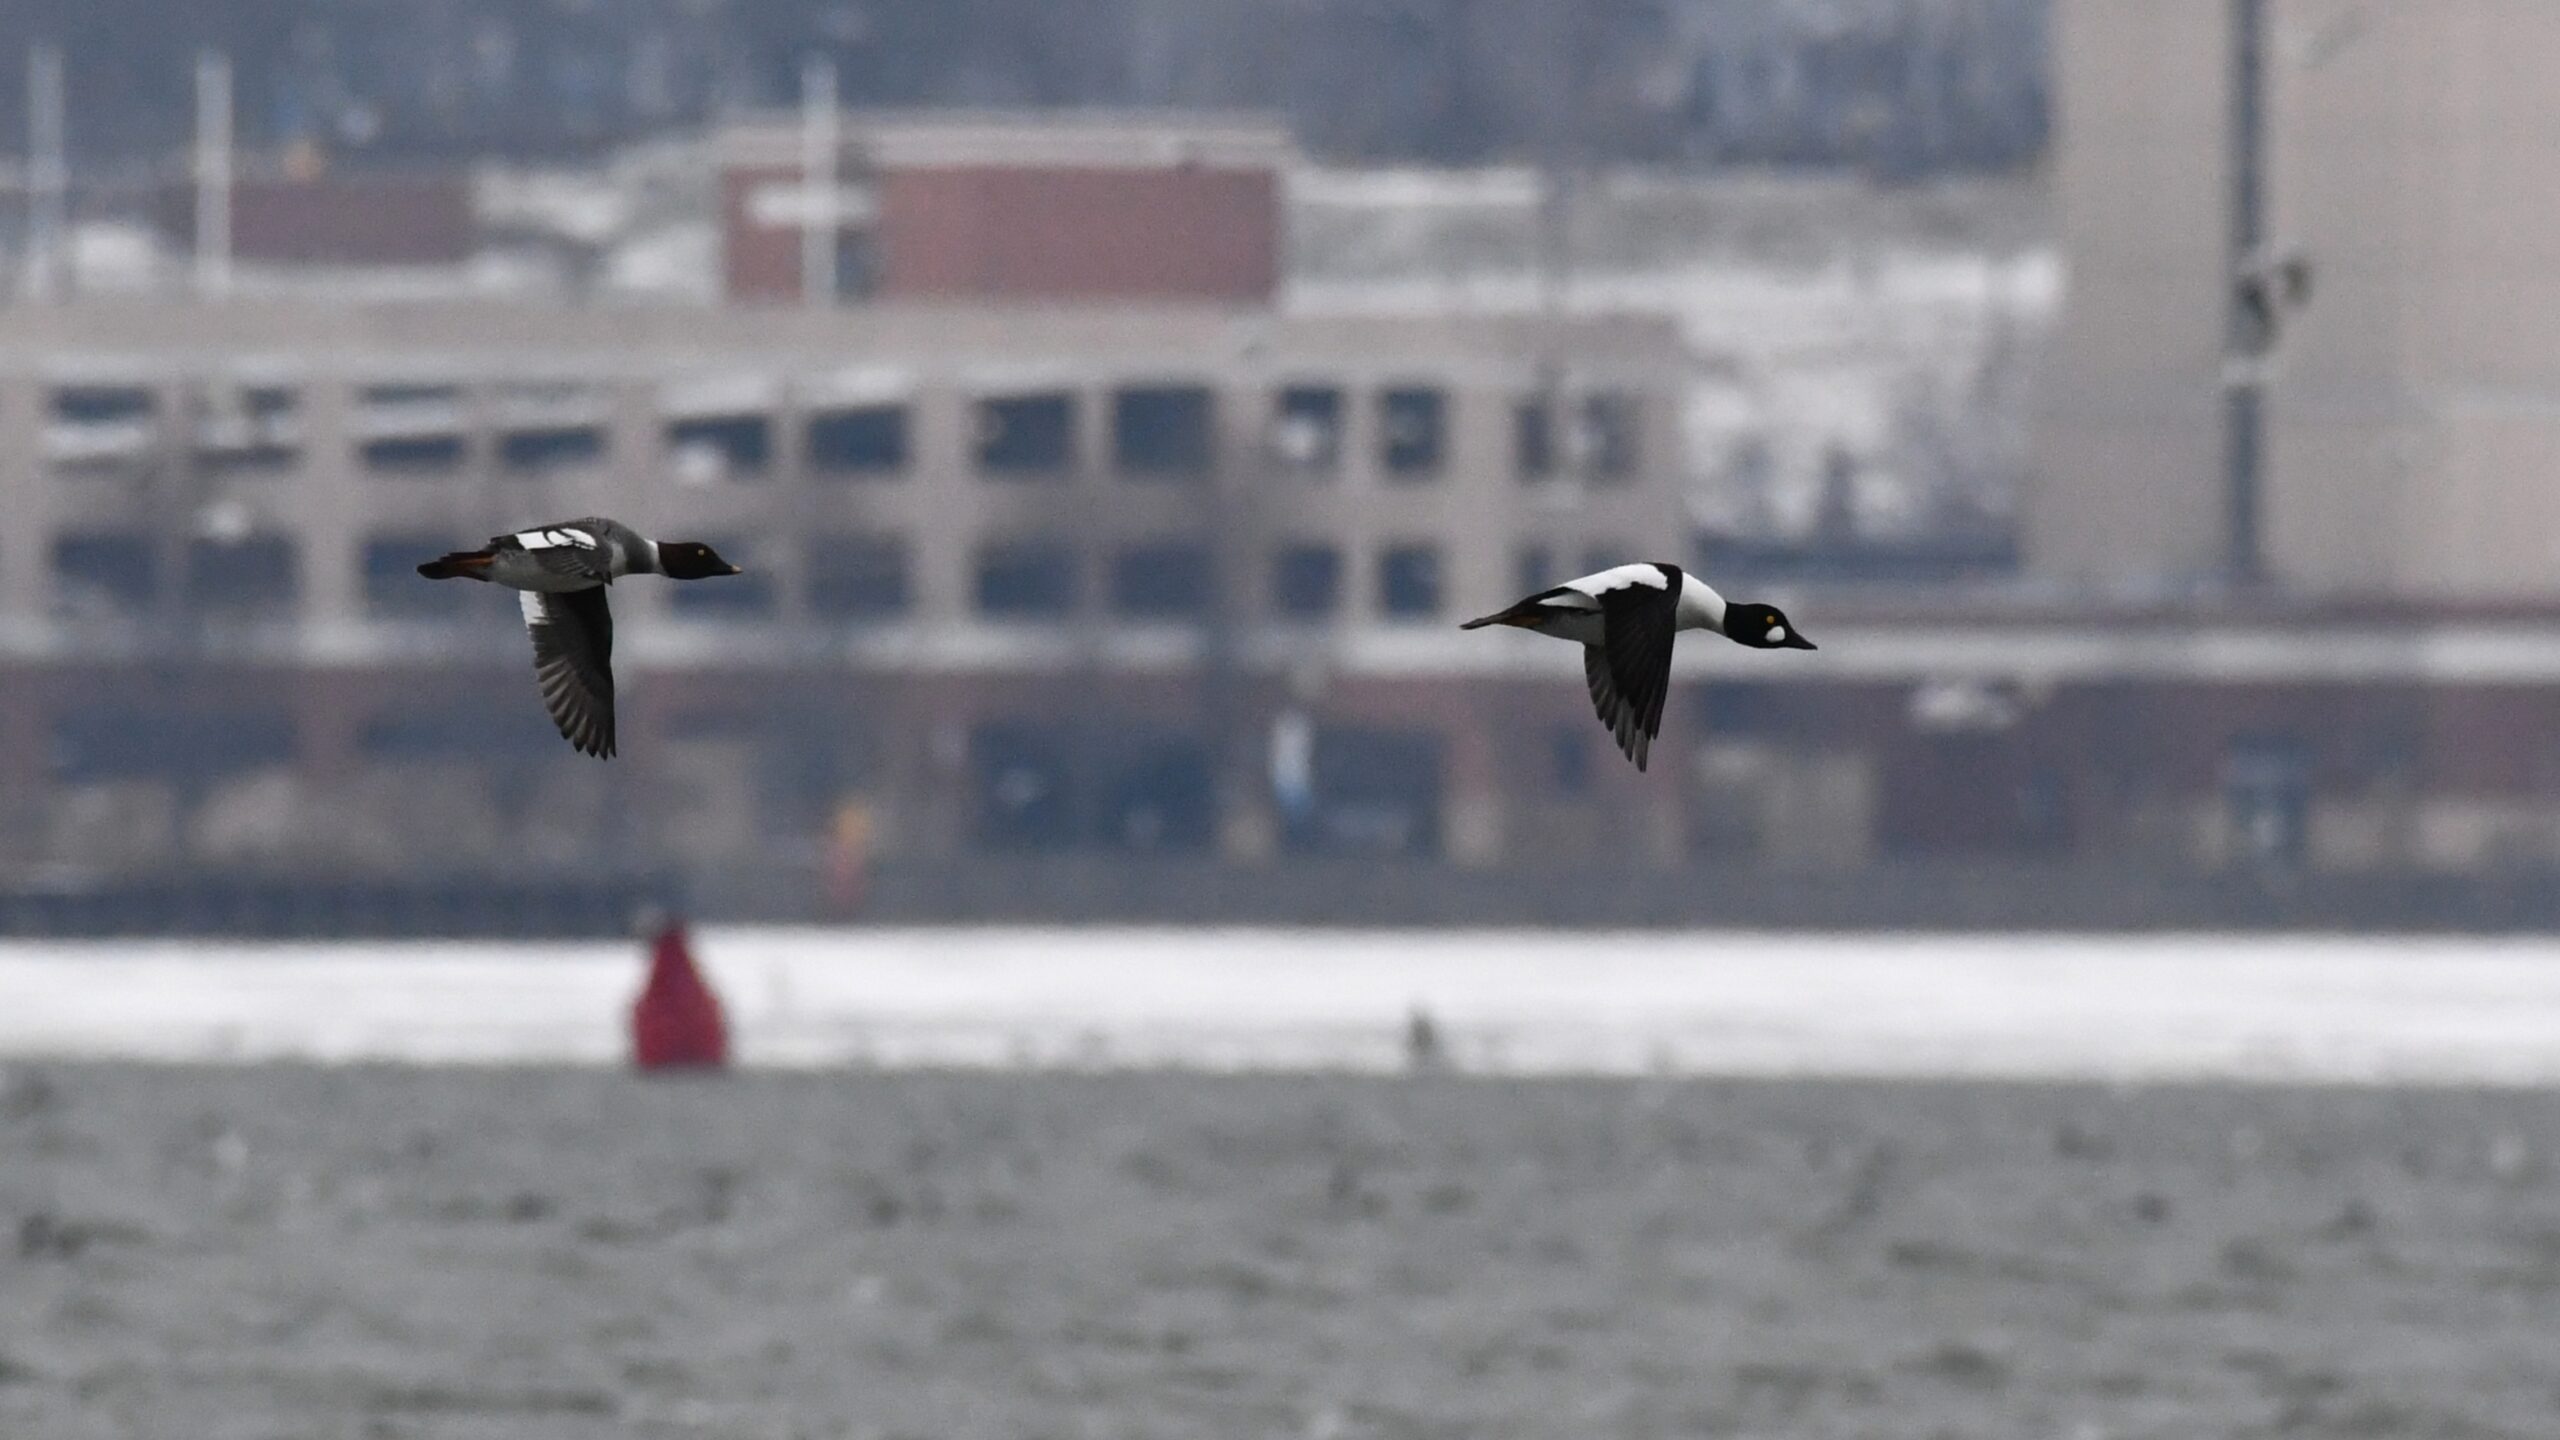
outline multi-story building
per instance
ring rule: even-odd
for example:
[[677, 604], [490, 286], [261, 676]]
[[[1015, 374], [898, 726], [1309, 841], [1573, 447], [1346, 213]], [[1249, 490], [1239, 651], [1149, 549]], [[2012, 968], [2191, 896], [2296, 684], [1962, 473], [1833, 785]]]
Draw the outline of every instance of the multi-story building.
[[2307, 264], [2311, 294], [2256, 365], [2267, 417], [2256, 503], [2265, 576], [2290, 593], [2505, 602], [2560, 597], [2560, 487], [2549, 478], [2560, 434], [2560, 258], [2545, 235], [2560, 192], [2560, 94], [2544, 78], [2560, 51], [2560, 7], [2486, 0], [2387, 5], [2351, 0], [2250, 0], [2260, 12], [2264, 245], [2257, 256], [2232, 255], [2238, 18], [2249, 8], [2229, 0], [2061, 0], [2054, 19], [2059, 113], [2054, 161], [2069, 286], [2026, 545], [2029, 566], [2056, 580], [2161, 589], [2222, 572], [2230, 543], [2224, 384], [2234, 376], [2228, 301], [2239, 275], [2297, 259]]
[[[1315, 315], [1271, 304], [1269, 224], [1270, 136], [1207, 126], [1205, 176], [1125, 122], [1046, 135], [848, 121], [827, 236], [868, 302], [809, 304], [793, 204], [812, 200], [772, 133], [733, 135], [725, 308], [86, 299], [0, 311], [0, 893], [57, 876], [272, 870], [403, 877], [683, 868], [772, 914], [809, 914], [863, 854], [936, 893], [899, 913], [1387, 914], [1527, 918], [1938, 918], [2216, 922], [2278, 911], [2213, 873], [2247, 866], [2333, 881], [2331, 917], [2396, 903], [2378, 878], [2560, 869], [2560, 779], [2539, 738], [2560, 724], [2560, 655], [2529, 564], [2542, 543], [2531, 347], [2446, 276], [2505, 283], [2528, 321], [2544, 277], [2529, 245], [2414, 209], [2360, 240], [2354, 166], [2278, 122], [2276, 232], [2306, 247], [2320, 275], [2270, 374], [2266, 543], [2278, 590], [2239, 607], [2125, 609], [2063, 584], [2020, 595], [1775, 593], [1823, 649], [1775, 656], [1685, 639], [1651, 774], [1623, 765], [1592, 718], [1575, 656], [1538, 636], [1457, 633], [1456, 621], [1586, 568], [1692, 552], [1680, 459], [1683, 339], [1662, 316]], [[2045, 579], [2153, 587], [2220, 563], [2224, 240], [2211, 161], [2220, 61], [2133, 60], [2216, 42], [2220, 0], [2064, 6], [2064, 190], [2074, 278], [2027, 558]], [[542, 717], [511, 596], [414, 575], [417, 561], [500, 531], [591, 512], [719, 546], [746, 576], [615, 588], [622, 757], [606, 765], [571, 754]], [[2450, 29], [2378, 9], [2326, 39], [2326, 63], [2488, 64], [2467, 0]], [[2383, 415], [2426, 414], [2428, 443], [2374, 451]], [[2390, 131], [2417, 166], [2444, 117]], [[2457, 217], [2469, 162], [2435, 158]]]
[[[1099, 845], [1259, 855], [1293, 847], [1501, 858], [1550, 769], [1615, 777], [1566, 655], [1520, 712], [1475, 681], [1517, 655], [1454, 622], [1579, 569], [1679, 547], [1672, 328], [1654, 319], [1317, 319], [1198, 306], [1096, 309], [875, 306], [837, 311], [85, 302], [10, 311], [0, 331], [0, 623], [11, 681], [0, 701], [18, 857], [114, 866], [283, 862], [384, 867], [677, 860], [736, 866], [826, 834], [857, 804], [888, 854]], [[539, 713], [511, 596], [413, 573], [420, 559], [529, 522], [606, 512], [659, 536], [708, 540], [749, 568], [739, 579], [615, 587], [624, 758], [606, 766], [569, 754]]]

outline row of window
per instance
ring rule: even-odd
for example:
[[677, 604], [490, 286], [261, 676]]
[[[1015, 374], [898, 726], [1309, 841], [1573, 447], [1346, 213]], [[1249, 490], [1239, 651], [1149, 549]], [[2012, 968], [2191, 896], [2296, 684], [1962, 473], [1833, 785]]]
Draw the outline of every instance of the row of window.
[[[287, 615], [300, 603], [298, 547], [288, 537], [258, 536], [234, 542], [192, 539], [177, 553], [177, 597], [193, 609]], [[910, 553], [902, 540], [838, 533], [809, 541], [805, 568], [807, 605], [823, 618], [872, 619], [905, 615], [916, 603]], [[1067, 540], [1032, 539], [988, 544], [974, 555], [970, 602], [981, 615], [1014, 621], [1072, 614], [1085, 604], [1089, 579], [1085, 555]], [[1216, 565], [1208, 545], [1177, 539], [1128, 545], [1105, 558], [1100, 596], [1111, 613], [1135, 619], [1196, 619], [1209, 614], [1217, 595]], [[53, 562], [61, 604], [70, 613], [135, 613], [162, 597], [163, 550], [146, 535], [66, 535], [54, 545]], [[377, 614], [416, 616], [452, 612], [470, 589], [421, 581], [414, 567], [446, 547], [444, 536], [379, 536], [365, 544], [362, 560], [367, 603]], [[1353, 574], [1342, 548], [1325, 542], [1280, 545], [1269, 557], [1265, 582], [1269, 611], [1294, 620], [1321, 620], [1341, 613]], [[1445, 583], [1441, 550], [1428, 543], [1399, 543], [1378, 551], [1366, 576], [1377, 612], [1398, 619], [1433, 619], [1443, 612]], [[773, 614], [779, 603], [771, 572], [751, 568], [746, 575], [667, 589], [678, 613], [748, 617]], [[1541, 589], [1562, 577], [1553, 547], [1530, 546], [1518, 558], [1522, 590]], [[1581, 557], [1590, 569], [1621, 562], [1622, 552], [1594, 548]], [[713, 538], [722, 553], [751, 555], [754, 547], [734, 538]]]
[[[1206, 852], [1215, 846], [1222, 798], [1207, 739], [1130, 717], [1107, 724], [1069, 725], [1044, 716], [996, 720], [973, 726], [967, 736], [965, 790], [972, 840], [988, 850], [1050, 851], [1089, 847], [1158, 852]], [[1436, 849], [1445, 744], [1434, 731], [1328, 725], [1315, 728], [1304, 790], [1286, 797], [1284, 839], [1292, 850], [1429, 853]], [[72, 783], [142, 779], [203, 779], [291, 765], [304, 746], [302, 728], [291, 709], [276, 705], [168, 710], [105, 702], [68, 708], [51, 718], [49, 753], [55, 778]], [[515, 707], [423, 707], [377, 713], [360, 728], [360, 753], [373, 760], [502, 755], [565, 765], [565, 754], [538, 721]], [[821, 825], [826, 817], [806, 800], [838, 787], [805, 783], [812, 747], [804, 735], [760, 748], [758, 782], [774, 811], [800, 811], [800, 824]]]
[[[979, 614], [1020, 620], [1073, 612], [1081, 602], [1085, 580], [1079, 552], [1064, 543], [1029, 541], [987, 547], [977, 557], [972, 599]], [[1111, 556], [1106, 571], [1106, 598], [1113, 613], [1135, 618], [1175, 619], [1203, 617], [1214, 603], [1214, 572], [1208, 550], [1198, 545], [1177, 542], [1133, 547]], [[1268, 572], [1270, 610], [1284, 617], [1308, 621], [1337, 615], [1344, 604], [1347, 566], [1340, 548], [1318, 543], [1280, 547], [1272, 556]], [[1389, 546], [1376, 556], [1372, 577], [1375, 608], [1391, 618], [1426, 619], [1440, 615], [1443, 603], [1443, 567], [1439, 548], [1424, 543]]]
[[[1515, 472], [1527, 481], [1549, 478], [1568, 468], [1601, 480], [1630, 478], [1637, 466], [1638, 407], [1631, 394], [1587, 393], [1561, 411], [1552, 397], [1532, 396], [1514, 402], [1512, 445]], [[1213, 473], [1218, 454], [1215, 394], [1204, 386], [1120, 388], [1108, 399], [1112, 457], [1117, 472], [1134, 479], [1194, 483]], [[357, 455], [365, 470], [385, 475], [435, 476], [462, 472], [473, 459], [458, 387], [383, 385], [359, 393]], [[1062, 390], [982, 398], [974, 406], [970, 457], [979, 474], [1031, 481], [1071, 474], [1078, 454], [1079, 396]], [[799, 420], [807, 471], [822, 478], [893, 477], [907, 471], [913, 459], [908, 406], [886, 403], [814, 409]], [[127, 387], [67, 387], [54, 394], [55, 458], [71, 466], [128, 463], [149, 450], [153, 391]], [[777, 457], [774, 416], [744, 411], [665, 420], [659, 436], [679, 477], [698, 481], [753, 480], [773, 473]], [[288, 469], [301, 455], [292, 391], [261, 387], [244, 392], [239, 413], [198, 419], [200, 462], [226, 474]], [[1444, 473], [1450, 405], [1444, 391], [1426, 386], [1399, 386], [1378, 391], [1377, 463], [1393, 481], [1423, 482]], [[1346, 394], [1339, 386], [1284, 387], [1273, 396], [1264, 448], [1275, 463], [1314, 474], [1336, 471], [1342, 460]], [[494, 438], [494, 461], [502, 471], [531, 476], [603, 462], [612, 442], [601, 420], [503, 424]]]

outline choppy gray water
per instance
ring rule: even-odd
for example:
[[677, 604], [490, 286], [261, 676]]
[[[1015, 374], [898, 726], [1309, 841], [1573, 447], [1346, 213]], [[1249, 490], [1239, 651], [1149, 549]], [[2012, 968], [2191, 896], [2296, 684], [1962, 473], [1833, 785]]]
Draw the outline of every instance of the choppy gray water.
[[2525, 1090], [987, 1072], [772, 1072], [669, 1083], [602, 1068], [146, 1067], [20, 1062], [0, 1068], [0, 1435], [185, 1439], [603, 1440], [607, 1437], [1743, 1437], [2111, 1440], [2297, 1436], [2546, 1437], [2560, 1408], [2560, 1103]]

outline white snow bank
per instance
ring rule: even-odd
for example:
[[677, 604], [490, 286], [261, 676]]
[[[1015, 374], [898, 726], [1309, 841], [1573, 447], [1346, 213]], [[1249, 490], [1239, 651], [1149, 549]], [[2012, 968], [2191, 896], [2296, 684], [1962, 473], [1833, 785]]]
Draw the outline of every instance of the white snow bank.
[[[1432, 1014], [1461, 1066], [1529, 1071], [2252, 1079], [2336, 1082], [2560, 1083], [2560, 955], [2547, 943], [2401, 939], [1818, 937], [1725, 934], [709, 930], [696, 947], [728, 1007], [746, 1064], [1186, 1064], [1216, 1067], [1388, 1067], [1400, 1063], [1402, 1024], [1415, 1005]], [[614, 1063], [623, 1054], [623, 1012], [642, 972], [636, 944], [17, 944], [0, 947], [0, 1056]]]

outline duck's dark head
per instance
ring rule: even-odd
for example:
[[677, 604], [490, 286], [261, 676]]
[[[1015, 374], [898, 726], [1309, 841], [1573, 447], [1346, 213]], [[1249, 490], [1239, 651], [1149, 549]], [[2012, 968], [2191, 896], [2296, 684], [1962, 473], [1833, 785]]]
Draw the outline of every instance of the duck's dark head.
[[1751, 648], [1817, 650], [1817, 646], [1799, 632], [1793, 623], [1774, 606], [1756, 603], [1734, 603], [1727, 607], [1722, 628], [1727, 637], [1738, 643]]
[[690, 579], [737, 575], [743, 573], [741, 568], [722, 559], [710, 546], [697, 542], [661, 542], [657, 548], [659, 570], [662, 575], [675, 579]]

